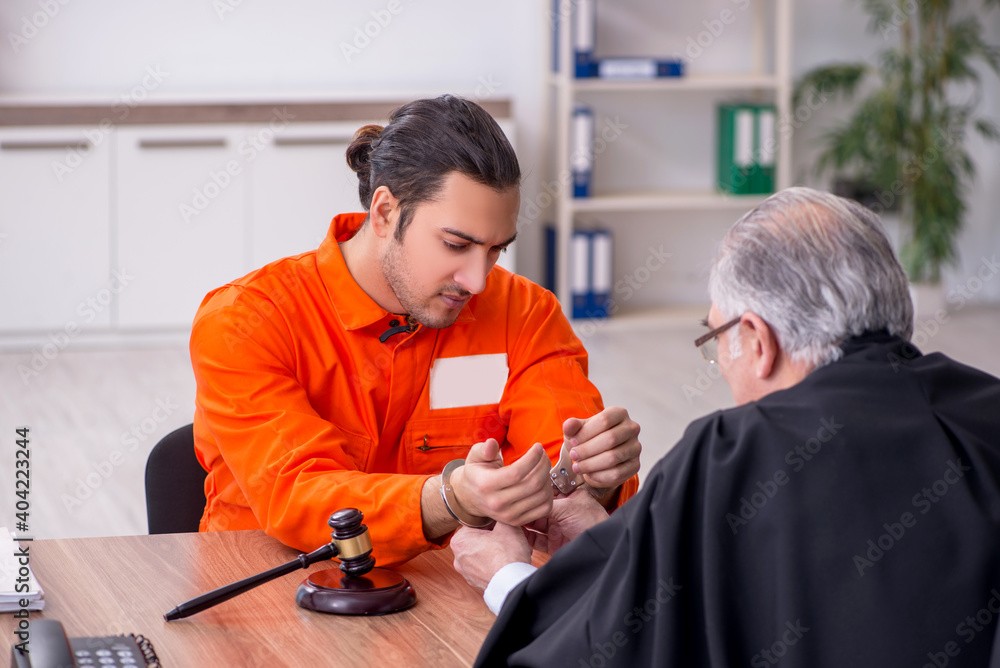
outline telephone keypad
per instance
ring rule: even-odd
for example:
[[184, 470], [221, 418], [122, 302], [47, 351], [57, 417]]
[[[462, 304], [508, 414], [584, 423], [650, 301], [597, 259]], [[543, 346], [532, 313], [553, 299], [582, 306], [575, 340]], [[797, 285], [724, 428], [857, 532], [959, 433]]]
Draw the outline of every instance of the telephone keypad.
[[138, 647], [135, 643], [124, 642], [121, 637], [70, 638], [70, 643], [78, 666], [129, 668], [136, 668], [145, 665], [145, 661]]

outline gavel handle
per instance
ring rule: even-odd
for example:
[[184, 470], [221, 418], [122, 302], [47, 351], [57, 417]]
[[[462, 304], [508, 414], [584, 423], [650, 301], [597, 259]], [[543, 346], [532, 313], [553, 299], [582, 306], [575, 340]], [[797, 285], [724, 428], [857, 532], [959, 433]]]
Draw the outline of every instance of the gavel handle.
[[180, 604], [164, 615], [165, 620], [169, 621], [186, 617], [192, 615], [230, 599], [257, 586], [297, 570], [304, 569], [314, 563], [337, 556], [338, 550], [334, 543], [329, 543], [308, 554], [301, 554], [294, 560], [258, 574], [216, 589]]

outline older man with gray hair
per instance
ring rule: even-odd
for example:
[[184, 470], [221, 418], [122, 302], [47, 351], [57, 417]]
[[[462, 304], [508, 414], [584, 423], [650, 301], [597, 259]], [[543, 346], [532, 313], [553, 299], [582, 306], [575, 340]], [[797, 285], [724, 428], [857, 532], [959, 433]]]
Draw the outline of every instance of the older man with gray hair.
[[[679, 442], [651, 471], [638, 494], [609, 518], [583, 489], [555, 500], [551, 516], [526, 528], [497, 525], [491, 532], [463, 528], [451, 539], [457, 568], [473, 586], [485, 587], [487, 603], [499, 614], [476, 665], [604, 667], [649, 665], [720, 666], [1000, 666], [997, 619], [1000, 614], [1000, 380], [938, 354], [923, 355], [908, 342], [914, 317], [906, 279], [877, 217], [857, 203], [807, 188], [793, 188], [775, 194], [736, 223], [723, 240], [710, 277], [709, 331], [695, 342], [709, 363], [717, 364], [739, 405], [694, 421]], [[537, 573], [529, 563], [532, 547], [555, 554]]]

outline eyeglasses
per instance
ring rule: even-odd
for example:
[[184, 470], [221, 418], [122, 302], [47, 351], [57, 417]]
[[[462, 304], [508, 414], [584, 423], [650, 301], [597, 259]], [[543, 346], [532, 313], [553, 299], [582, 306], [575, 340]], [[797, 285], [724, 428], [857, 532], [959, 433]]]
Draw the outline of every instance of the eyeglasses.
[[694, 345], [699, 348], [705, 360], [712, 364], [718, 364], [718, 336], [741, 321], [742, 316], [738, 316], [730, 321], [708, 332], [694, 341]]

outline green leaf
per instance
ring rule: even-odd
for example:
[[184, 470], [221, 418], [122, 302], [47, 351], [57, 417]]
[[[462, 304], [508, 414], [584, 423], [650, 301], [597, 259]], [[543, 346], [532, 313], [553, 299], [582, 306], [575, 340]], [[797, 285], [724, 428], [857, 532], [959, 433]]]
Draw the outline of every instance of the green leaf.
[[938, 59], [940, 63], [932, 61], [928, 64], [939, 67], [942, 79], [956, 81], [971, 80], [978, 81], [979, 77], [974, 68], [975, 61], [982, 61], [996, 72], [1000, 72], [1000, 53], [983, 39], [981, 24], [975, 16], [963, 20], [957, 21], [949, 26], [946, 33], [943, 46], [940, 52], [931, 52], [927, 55]]
[[995, 141], [1000, 139], [1000, 128], [990, 120], [986, 119], [978, 119], [974, 124], [976, 131], [985, 139]]
[[792, 103], [793, 109], [799, 109], [803, 102], [812, 103], [817, 99], [823, 102], [839, 94], [849, 99], [853, 97], [859, 83], [870, 69], [866, 63], [831, 65], [816, 69], [804, 76], [795, 84]]

